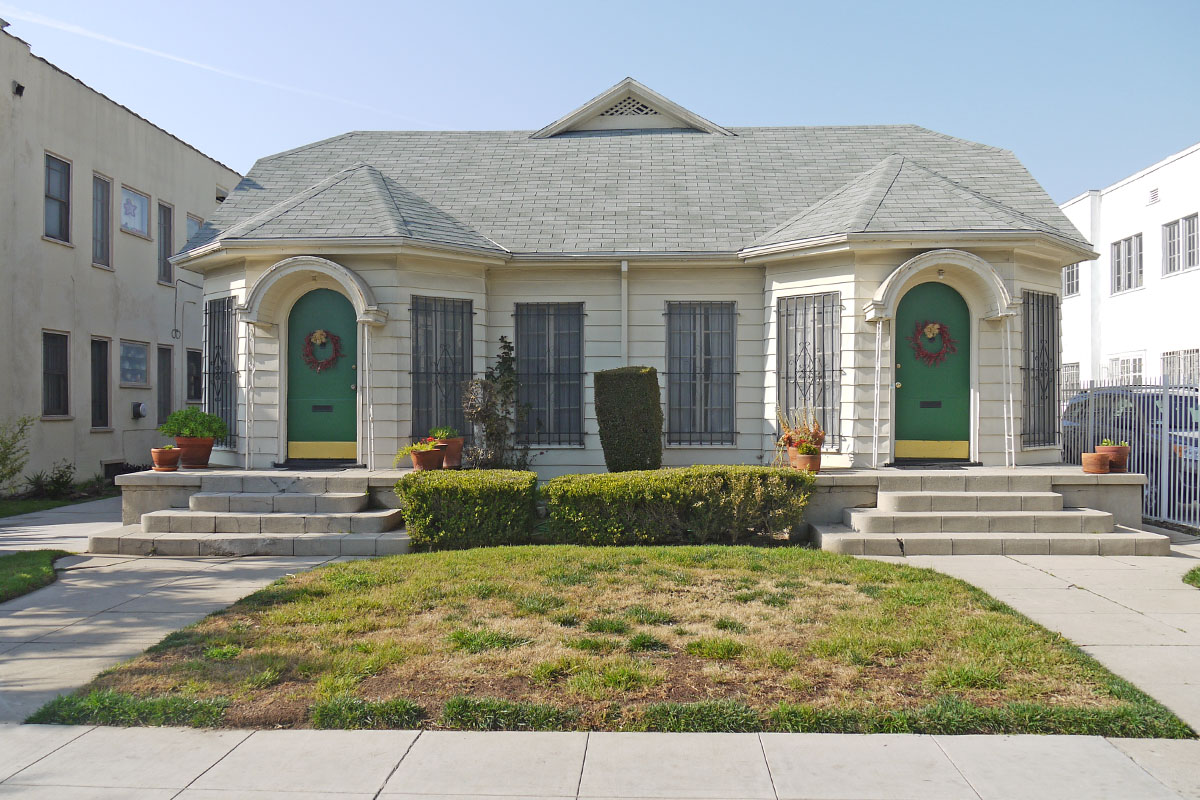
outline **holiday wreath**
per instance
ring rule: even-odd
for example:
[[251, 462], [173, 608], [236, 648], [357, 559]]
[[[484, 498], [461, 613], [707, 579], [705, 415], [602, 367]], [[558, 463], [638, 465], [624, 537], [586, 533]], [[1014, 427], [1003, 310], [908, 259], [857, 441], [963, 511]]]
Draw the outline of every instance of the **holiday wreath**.
[[[913, 334], [906, 338], [912, 346], [917, 358], [928, 366], [935, 366], [945, 361], [947, 355], [957, 353], [956, 341], [951, 337], [948, 327], [942, 323], [934, 321], [924, 321], [916, 323]], [[941, 339], [941, 349], [934, 352], [925, 349], [922, 339], [932, 340], [940, 335]]]
[[[318, 373], [333, 366], [342, 355], [340, 339], [337, 335], [322, 329], [317, 329], [304, 338], [303, 360], [311, 369]], [[331, 343], [333, 352], [327, 359], [317, 359], [314, 351], [314, 346], [322, 346], [327, 342]]]

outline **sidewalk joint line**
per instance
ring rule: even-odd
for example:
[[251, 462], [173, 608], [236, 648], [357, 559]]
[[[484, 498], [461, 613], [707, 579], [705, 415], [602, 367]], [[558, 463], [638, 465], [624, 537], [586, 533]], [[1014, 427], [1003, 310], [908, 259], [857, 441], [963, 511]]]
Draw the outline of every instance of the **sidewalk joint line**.
[[37, 758], [13, 772], [0, 778], [0, 784], [1, 784], [16, 776], [21, 772], [36, 764], [70, 744], [95, 730], [99, 726], [88, 726], [87, 729]]
[[235, 742], [227, 751], [198, 774], [181, 789], [180, 793], [190, 788], [197, 781], [219, 764], [235, 750], [243, 744], [257, 732], [256, 730], [249, 730], [243, 737]]
[[590, 742], [590, 730], [585, 733], [585, 742], [583, 754], [575, 793], [575, 797], [578, 799], [580, 795], [583, 775], [586, 764], [588, 750], [588, 746]]
[[954, 769], [964, 781], [977, 798], [982, 799], [982, 794], [974, 785], [942, 745], [940, 741], [940, 736], [936, 735], [930, 737], [938, 748], [943, 754]]
[[769, 780], [771, 784], [773, 796], [775, 797], [775, 800], [779, 800], [779, 794], [775, 784], [773, 775], [768, 758], [765, 752], [765, 747], [762, 740], [762, 733], [760, 732], [755, 734], [757, 740], [760, 746], [760, 752], [762, 753]]
[[384, 779], [378, 790], [374, 793], [373, 798], [378, 798], [399, 767], [420, 738], [421, 738], [425, 730], [418, 730], [416, 735]]

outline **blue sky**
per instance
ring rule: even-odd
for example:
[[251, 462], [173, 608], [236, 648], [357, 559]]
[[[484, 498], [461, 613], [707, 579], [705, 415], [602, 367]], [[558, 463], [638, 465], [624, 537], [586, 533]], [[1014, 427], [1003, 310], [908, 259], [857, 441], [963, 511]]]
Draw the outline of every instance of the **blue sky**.
[[725, 126], [911, 123], [1013, 150], [1059, 203], [1087, 189], [1106, 185], [1199, 140], [1200, 4], [1197, 0], [980, 2], [577, 2], [270, 2], [259, 0], [201, 3], [74, 0], [0, 0], [0, 14], [39, 55], [243, 173], [259, 157], [354, 129], [537, 129], [630, 75], [695, 112]]

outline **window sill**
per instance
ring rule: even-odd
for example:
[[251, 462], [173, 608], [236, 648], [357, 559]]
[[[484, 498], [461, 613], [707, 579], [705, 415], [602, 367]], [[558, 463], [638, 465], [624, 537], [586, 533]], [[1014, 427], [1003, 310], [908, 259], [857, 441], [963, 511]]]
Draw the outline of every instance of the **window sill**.
[[177, 283], [173, 282], [167, 282], [160, 279], [156, 281], [158, 285], [169, 288], [175, 288]]
[[186, 399], [184, 404], [193, 405], [200, 405], [204, 402], [203, 398], [198, 398], [196, 399]]
[[57, 239], [42, 234], [42, 240], [48, 242], [58, 245], [74, 249], [75, 245], [71, 242]]
[[1144, 283], [1143, 285], [1114, 292], [1110, 292], [1110, 296], [1113, 297], [1121, 296], [1141, 291], [1145, 289]]
[[143, 239], [147, 241], [153, 241], [152, 237], [137, 231], [131, 230], [123, 227], [119, 229], [121, 232]]
[[664, 444], [664, 450], [691, 450], [695, 449], [714, 450], [734, 450], [739, 449], [738, 444]]
[[56, 421], [72, 421], [75, 419], [73, 415], [49, 415], [43, 414], [40, 418], [41, 421], [51, 422]]
[[148, 390], [152, 388], [150, 384], [146, 384], [126, 383], [122, 382], [118, 384], [119, 388]]
[[94, 262], [92, 262], [91, 266], [97, 269], [101, 270], [115, 273], [115, 268], [111, 266], [101, 264]]
[[[531, 444], [527, 446], [531, 451], [536, 450], [581, 450], [586, 449], [586, 444]], [[518, 443], [518, 447], [523, 448], [527, 445], [525, 443]]]
[[1035, 451], [1048, 451], [1052, 450], [1057, 451], [1061, 449], [1061, 445], [1053, 444], [1055, 445], [1022, 445], [1021, 450], [1022, 452]]
[[90, 427], [90, 433], [114, 433], [114, 428], [110, 427]]
[[1169, 278], [1188, 273], [1200, 271], [1200, 265], [1186, 267], [1170, 272], [1162, 272], [1162, 278]]

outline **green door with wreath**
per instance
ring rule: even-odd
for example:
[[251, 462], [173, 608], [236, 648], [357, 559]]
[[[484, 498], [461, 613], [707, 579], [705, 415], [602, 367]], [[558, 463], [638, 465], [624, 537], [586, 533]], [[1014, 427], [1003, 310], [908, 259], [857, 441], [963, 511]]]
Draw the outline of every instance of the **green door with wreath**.
[[941, 282], [928, 282], [913, 287], [901, 299], [896, 316], [894, 334], [896, 360], [895, 387], [896, 458], [935, 459], [968, 459], [970, 454], [970, 314], [964, 299], [957, 291]]
[[294, 305], [288, 317], [287, 350], [287, 417], [288, 457], [300, 459], [356, 459], [357, 329], [355, 312], [349, 300], [339, 293], [328, 289], [317, 289], [304, 294]]

